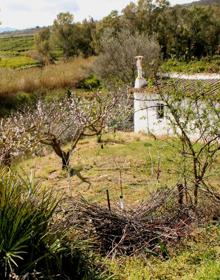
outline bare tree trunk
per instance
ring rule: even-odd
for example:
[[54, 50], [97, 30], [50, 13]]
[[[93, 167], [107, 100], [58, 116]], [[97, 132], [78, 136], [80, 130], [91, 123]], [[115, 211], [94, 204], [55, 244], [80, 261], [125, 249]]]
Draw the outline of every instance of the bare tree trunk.
[[196, 182], [194, 188], [194, 205], [197, 206], [198, 202], [198, 194], [199, 184], [200, 183]]
[[65, 170], [63, 169], [67, 169], [69, 168], [70, 158], [70, 151], [66, 152], [62, 150], [60, 142], [55, 138], [54, 137], [49, 145], [53, 148], [53, 149], [56, 154], [56, 155], [60, 157], [62, 161], [62, 169]]
[[181, 207], [183, 205], [184, 193], [184, 188], [183, 184], [179, 184], [177, 185], [178, 191], [178, 202]]
[[5, 154], [2, 160], [2, 163], [4, 166], [11, 167], [12, 160], [11, 157], [11, 153], [9, 152]]
[[101, 143], [102, 141], [102, 133], [101, 132], [97, 134], [97, 143]]
[[61, 156], [62, 160], [62, 169], [64, 170], [68, 169], [67, 170], [69, 169], [70, 157], [70, 153], [69, 151], [67, 152], [62, 151], [62, 158]]

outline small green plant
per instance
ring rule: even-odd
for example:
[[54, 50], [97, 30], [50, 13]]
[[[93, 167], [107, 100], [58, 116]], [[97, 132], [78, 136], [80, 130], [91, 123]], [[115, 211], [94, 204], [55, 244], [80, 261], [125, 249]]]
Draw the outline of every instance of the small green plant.
[[16, 104], [17, 106], [30, 105], [33, 103], [34, 103], [35, 99], [34, 101], [34, 96], [35, 95], [24, 92], [18, 92], [16, 96]]

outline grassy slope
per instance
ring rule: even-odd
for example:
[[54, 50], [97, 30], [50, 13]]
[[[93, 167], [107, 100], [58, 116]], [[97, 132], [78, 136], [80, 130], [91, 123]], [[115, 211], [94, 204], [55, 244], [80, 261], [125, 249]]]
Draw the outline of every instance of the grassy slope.
[[94, 59], [93, 57], [85, 59], [78, 57], [65, 63], [61, 62], [55, 65], [51, 65], [41, 68], [21, 69], [23, 70], [0, 68], [0, 117], [5, 115], [25, 104], [30, 104], [36, 102], [36, 98], [43, 96], [47, 98], [56, 98], [66, 93], [67, 88], [75, 88], [77, 84], [88, 76]]
[[[176, 141], [165, 139], [160, 139], [156, 140], [140, 134], [126, 133], [119, 133], [116, 135], [110, 134], [105, 136], [106, 144], [103, 150], [96, 142], [95, 138], [82, 140], [72, 158], [71, 165], [91, 181], [92, 184], [88, 190], [88, 184], [76, 176], [68, 178], [64, 172], [60, 170], [60, 160], [52, 153], [32, 159], [32, 158], [22, 161], [17, 167], [29, 172], [32, 170], [45, 186], [49, 186], [63, 193], [67, 192], [70, 195], [78, 196], [82, 195], [89, 200], [98, 203], [106, 204], [106, 189], [109, 188], [112, 204], [118, 203], [120, 193], [119, 172], [120, 168], [122, 171], [122, 181], [125, 199], [125, 203], [130, 206], [139, 203], [147, 197], [150, 191], [165, 185], [172, 186], [174, 185], [178, 176], [175, 171], [179, 164], [179, 159], [176, 150], [172, 148]], [[218, 225], [199, 229], [195, 232], [190, 240], [186, 241], [175, 251], [170, 247], [171, 257], [169, 260], [165, 261], [159, 258], [152, 257], [145, 259], [140, 257], [128, 258], [127, 257], [114, 260], [103, 260], [115, 275], [115, 279], [124, 280], [166, 279], [173, 280], [179, 279], [186, 280], [190, 279], [201, 280], [215, 280], [220, 279], [220, 228]], [[156, 174], [158, 159], [160, 157], [161, 165], [161, 171], [160, 183], [156, 179]], [[218, 172], [214, 181], [219, 181], [220, 174]], [[152, 174], [152, 161], [154, 171]], [[219, 162], [216, 167], [218, 170]]]
[[[88, 178], [92, 185], [88, 191], [88, 183], [83, 182], [79, 177], [75, 176], [67, 178], [65, 173], [60, 170], [60, 159], [53, 153], [43, 157], [33, 158], [26, 160], [19, 165], [26, 170], [33, 170], [36, 176], [48, 185], [55, 187], [62, 190], [68, 190], [70, 185], [71, 194], [76, 195], [82, 194], [88, 199], [97, 202], [105, 202], [106, 190], [108, 188], [113, 201], [117, 201], [120, 195], [119, 174], [121, 168], [122, 174], [122, 182], [127, 203], [135, 203], [146, 198], [148, 192], [158, 187], [164, 186], [163, 181], [167, 185], [172, 186], [175, 182], [174, 169], [178, 160], [177, 156], [173, 162], [172, 158], [176, 155], [172, 151], [171, 143], [162, 139], [156, 141], [143, 135], [136, 136], [131, 133], [118, 133], [117, 135], [109, 134], [104, 136], [104, 149], [97, 143], [95, 138], [82, 140], [79, 144], [77, 150], [72, 156], [71, 165], [80, 172], [82, 176]], [[160, 169], [161, 169], [160, 182], [155, 179], [158, 162], [158, 157], [160, 157], [161, 164]]]
[[[104, 146], [102, 150], [100, 144], [96, 144], [96, 138], [86, 138], [80, 141], [75, 152], [73, 154], [71, 160], [71, 166], [82, 174], [82, 176], [88, 178], [91, 183], [90, 189], [88, 191], [88, 183], [83, 182], [79, 177], [75, 176], [68, 178], [65, 173], [61, 170], [61, 164], [60, 160], [54, 153], [50, 153], [45, 156], [29, 158], [18, 165], [26, 170], [32, 170], [38, 178], [40, 178], [46, 184], [61, 190], [61, 191], [70, 189], [73, 195], [83, 194], [87, 199], [97, 202], [105, 201], [105, 192], [107, 188], [109, 189], [112, 199], [118, 201], [120, 194], [120, 169], [122, 174], [122, 182], [125, 193], [125, 198], [128, 203], [135, 203], [145, 199], [148, 193], [156, 188], [166, 186], [174, 186], [180, 178], [178, 171], [180, 168], [180, 160], [177, 141], [173, 139], [162, 138], [155, 140], [146, 135], [122, 132], [118, 132], [116, 135], [112, 134], [107, 134], [103, 136]], [[212, 184], [218, 186], [220, 175], [219, 167], [220, 163], [218, 160], [215, 167], [209, 174]], [[159, 161], [160, 176], [159, 181], [156, 179]]]

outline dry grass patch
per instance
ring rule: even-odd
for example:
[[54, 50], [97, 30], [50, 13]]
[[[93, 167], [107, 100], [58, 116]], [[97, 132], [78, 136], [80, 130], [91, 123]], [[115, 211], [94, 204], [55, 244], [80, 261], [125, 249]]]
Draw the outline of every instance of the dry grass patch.
[[38, 89], [43, 88], [50, 89], [63, 88], [69, 86], [73, 86], [77, 84], [77, 82], [84, 78], [88, 73], [94, 59], [93, 57], [85, 59], [79, 57], [65, 63], [61, 62], [55, 65], [51, 65], [40, 68], [34, 68], [21, 70], [5, 69], [0, 69], [0, 97], [5, 95], [7, 96], [12, 94], [12, 95], [20, 91], [28, 92], [32, 92]]

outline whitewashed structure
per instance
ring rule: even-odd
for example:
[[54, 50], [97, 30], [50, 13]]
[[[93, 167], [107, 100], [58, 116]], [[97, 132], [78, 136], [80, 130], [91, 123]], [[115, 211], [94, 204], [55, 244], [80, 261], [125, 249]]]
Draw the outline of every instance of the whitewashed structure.
[[[142, 64], [143, 56], [137, 56], [137, 67], [138, 75], [135, 81], [134, 94], [134, 132], [141, 132], [158, 136], [168, 135], [172, 135], [173, 131], [171, 126], [167, 117], [169, 113], [163, 103], [159, 96], [156, 92], [156, 90], [152, 90], [152, 87], [148, 89], [147, 81], [143, 78], [142, 69]], [[198, 81], [199, 80], [220, 80], [220, 74], [204, 74], [186, 75], [182, 75], [175, 73], [170, 74], [163, 74], [164, 77], [173, 79]]]

